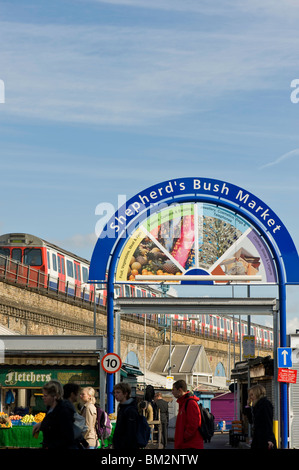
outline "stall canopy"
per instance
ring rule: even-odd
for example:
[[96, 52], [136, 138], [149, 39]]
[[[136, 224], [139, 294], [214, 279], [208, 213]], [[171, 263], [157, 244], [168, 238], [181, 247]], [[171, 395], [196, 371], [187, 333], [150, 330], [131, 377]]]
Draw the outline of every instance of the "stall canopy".
[[[184, 379], [188, 384], [195, 385], [199, 382], [207, 382], [212, 381], [212, 371], [203, 346], [199, 345], [174, 345], [171, 349], [171, 374], [175, 380]], [[149, 365], [149, 371], [162, 375], [167, 376], [169, 372], [169, 360], [170, 350], [169, 345], [162, 345], [156, 349]]]

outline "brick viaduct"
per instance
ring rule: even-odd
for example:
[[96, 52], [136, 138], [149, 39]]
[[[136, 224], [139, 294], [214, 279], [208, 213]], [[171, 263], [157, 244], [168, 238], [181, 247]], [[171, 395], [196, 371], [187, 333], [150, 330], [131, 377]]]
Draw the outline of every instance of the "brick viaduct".
[[[38, 292], [32, 288], [28, 288], [17, 286], [8, 281], [2, 281], [0, 285], [0, 323], [21, 335], [94, 335], [94, 305], [74, 300], [63, 295], [58, 296], [55, 292], [44, 293]], [[228, 358], [228, 342], [212, 339], [202, 338], [191, 334], [173, 331], [172, 336], [172, 344], [201, 344], [205, 349], [213, 373], [217, 365], [220, 361], [227, 372]], [[143, 354], [144, 350], [144, 326], [142, 322], [132, 316], [122, 317], [121, 324], [121, 356], [123, 360], [131, 350], [137, 355], [140, 364], [144, 364]], [[158, 327], [147, 323], [146, 352], [146, 363], [148, 364], [156, 348], [162, 344], [169, 344], [169, 331], [164, 335]], [[97, 306], [96, 334], [106, 336], [106, 313], [103, 307]], [[239, 345], [235, 344], [235, 349], [231, 344], [230, 351], [230, 363], [232, 366], [234, 358], [238, 361], [240, 356]], [[259, 355], [271, 355], [271, 350], [259, 352]]]

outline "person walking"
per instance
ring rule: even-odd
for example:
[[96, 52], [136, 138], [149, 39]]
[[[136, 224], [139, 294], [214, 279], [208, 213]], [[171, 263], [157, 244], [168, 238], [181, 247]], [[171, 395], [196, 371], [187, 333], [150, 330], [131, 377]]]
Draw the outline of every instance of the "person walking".
[[198, 402], [199, 400], [192, 392], [188, 391], [186, 382], [183, 380], [178, 380], [173, 384], [172, 393], [177, 400], [179, 407], [175, 430], [174, 445], [174, 449], [203, 449], [203, 439], [199, 431], [199, 427], [201, 424], [201, 417]]
[[168, 402], [162, 398], [162, 396], [161, 392], [157, 392], [155, 395], [155, 402], [157, 413], [157, 415], [153, 418], [158, 419], [159, 415], [159, 411], [160, 413], [161, 431], [161, 442], [163, 446], [163, 448], [166, 448], [168, 441], [168, 429], [169, 417]]
[[76, 449], [76, 444], [74, 434], [74, 415], [75, 411], [73, 405], [67, 400], [63, 400], [63, 388], [59, 381], [52, 380], [45, 384], [42, 389], [43, 393], [43, 401], [47, 408], [47, 412], [43, 421], [33, 426], [33, 435], [41, 431], [43, 432], [43, 440], [42, 447], [45, 449]]
[[84, 449], [89, 447], [88, 442], [83, 438], [88, 428], [85, 423], [85, 419], [78, 411], [78, 406], [80, 398], [80, 392], [81, 388], [79, 384], [73, 383], [68, 383], [63, 386], [64, 396], [63, 394], [64, 399], [69, 401], [74, 408], [74, 436], [77, 448], [80, 449]]
[[138, 410], [136, 402], [131, 396], [131, 386], [127, 383], [122, 382], [115, 385], [113, 390], [115, 398], [118, 403], [117, 418], [116, 424], [113, 436], [113, 449], [122, 450], [127, 450], [138, 449], [137, 438], [138, 416]]
[[273, 430], [273, 406], [266, 396], [266, 389], [260, 384], [252, 386], [248, 391], [248, 399], [247, 406], [245, 409], [245, 414], [247, 417], [250, 424], [253, 424], [253, 437], [251, 445], [251, 449], [276, 449], [277, 447], [275, 436]]
[[96, 449], [98, 446], [98, 438], [96, 430], [96, 425], [97, 413], [95, 405], [96, 400], [95, 397], [95, 390], [91, 387], [86, 387], [81, 391], [80, 397], [84, 405], [81, 411], [82, 416], [85, 418], [85, 422], [88, 428], [84, 435], [84, 439], [88, 442], [88, 449]]

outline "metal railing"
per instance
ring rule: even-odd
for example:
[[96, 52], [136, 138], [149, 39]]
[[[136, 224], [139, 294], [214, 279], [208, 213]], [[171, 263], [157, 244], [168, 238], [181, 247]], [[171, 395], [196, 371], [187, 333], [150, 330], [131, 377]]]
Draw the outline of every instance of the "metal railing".
[[[28, 265], [23, 264], [17, 261], [4, 256], [0, 254], [0, 279], [19, 286], [32, 289], [43, 294], [54, 294], [62, 300], [65, 299], [71, 299], [77, 302], [87, 302], [90, 304], [94, 305], [95, 301], [94, 296], [94, 287], [83, 283], [79, 285], [68, 280], [62, 280], [59, 276], [55, 277], [49, 275], [40, 270]], [[97, 294], [96, 301], [96, 305], [101, 305], [101, 296]]]

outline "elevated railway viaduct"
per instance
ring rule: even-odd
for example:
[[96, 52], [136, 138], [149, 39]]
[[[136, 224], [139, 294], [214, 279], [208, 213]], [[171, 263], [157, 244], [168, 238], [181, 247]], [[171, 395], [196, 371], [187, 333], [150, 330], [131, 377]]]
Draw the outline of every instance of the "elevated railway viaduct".
[[[39, 291], [33, 288], [16, 285], [10, 281], [0, 281], [0, 324], [22, 335], [91, 335], [95, 334], [106, 336], [107, 326], [106, 308], [97, 305], [68, 297], [64, 294], [48, 291]], [[233, 344], [217, 338], [209, 338], [189, 332], [177, 331], [173, 329], [171, 338], [172, 344], [201, 344], [205, 349], [212, 371], [215, 371], [217, 364], [222, 363], [226, 374], [229, 363], [231, 366], [240, 359], [240, 350], [239, 343]], [[140, 364], [144, 365], [144, 323], [142, 319], [132, 315], [121, 315], [121, 357], [124, 363], [130, 352], [134, 352], [138, 358]], [[162, 344], [169, 344], [170, 334], [168, 330], [157, 324], [147, 321], [146, 330], [146, 364], [148, 364], [156, 348]], [[263, 356], [272, 355], [272, 350], [265, 349], [257, 351], [258, 355]]]

